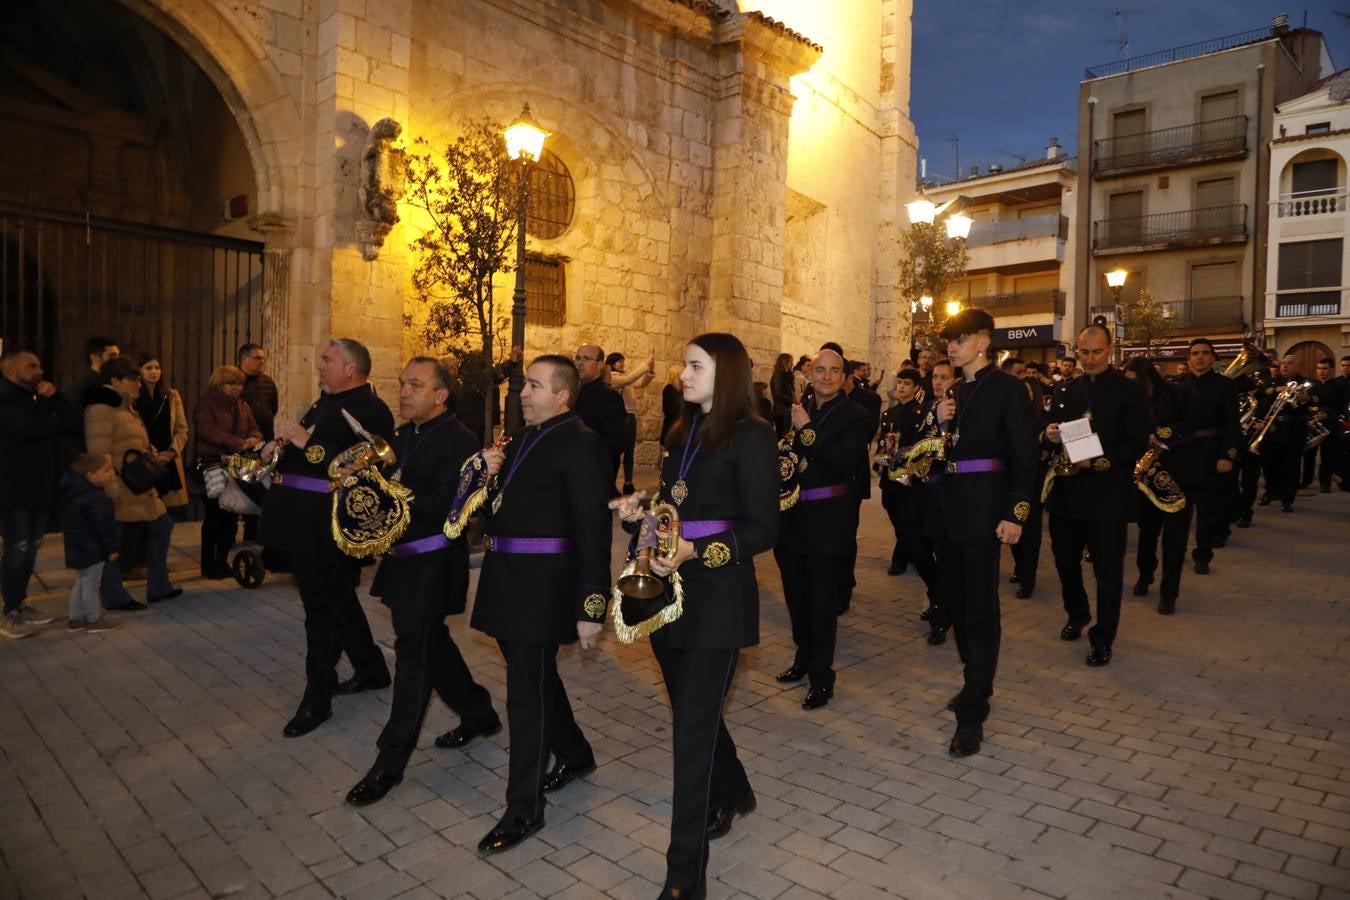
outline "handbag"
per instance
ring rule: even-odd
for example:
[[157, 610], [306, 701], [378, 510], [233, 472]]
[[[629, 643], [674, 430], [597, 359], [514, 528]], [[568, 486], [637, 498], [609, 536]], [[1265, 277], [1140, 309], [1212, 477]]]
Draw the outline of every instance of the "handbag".
[[165, 477], [167, 466], [156, 459], [152, 454], [130, 448], [123, 455], [120, 475], [123, 481], [134, 495], [144, 494], [155, 488], [156, 484]]

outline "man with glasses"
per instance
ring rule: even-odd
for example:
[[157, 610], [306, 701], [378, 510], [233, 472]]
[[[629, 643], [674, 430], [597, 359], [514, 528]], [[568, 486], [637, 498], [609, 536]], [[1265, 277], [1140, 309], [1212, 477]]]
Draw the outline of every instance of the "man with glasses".
[[605, 356], [601, 346], [587, 343], [579, 346], [573, 358], [581, 383], [574, 410], [585, 426], [600, 435], [606, 445], [612, 464], [613, 474], [617, 475], [625, 442], [625, 427], [626, 409], [621, 395], [606, 384], [603, 377]]
[[246, 374], [242, 397], [252, 412], [266, 442], [274, 438], [273, 424], [278, 410], [278, 391], [276, 383], [263, 371], [268, 355], [263, 347], [255, 343], [246, 343], [239, 348], [237, 355], [237, 365]]

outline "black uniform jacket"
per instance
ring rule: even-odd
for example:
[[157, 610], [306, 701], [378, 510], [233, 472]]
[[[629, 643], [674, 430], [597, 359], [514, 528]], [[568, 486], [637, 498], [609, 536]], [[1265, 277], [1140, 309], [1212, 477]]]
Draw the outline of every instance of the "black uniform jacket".
[[[882, 416], [881, 431], [882, 436], [877, 443], [880, 452], [887, 434], [894, 434], [894, 447], [898, 449], [912, 446], [931, 426], [931, 403], [920, 404], [916, 399], [905, 403], [896, 403]], [[921, 479], [911, 479], [907, 486], [889, 477], [889, 467], [879, 464], [881, 497], [886, 508], [893, 510], [902, 518], [911, 521], [922, 521], [927, 504], [927, 484]]]
[[[759, 601], [753, 557], [773, 547], [779, 528], [779, 481], [777, 471], [777, 445], [772, 426], [760, 420], [747, 418], [737, 424], [730, 446], [716, 453], [698, 453], [684, 477], [689, 494], [677, 507], [681, 520], [731, 520], [734, 528], [693, 540], [697, 555], [679, 568], [684, 590], [684, 612], [680, 618], [664, 628], [673, 647], [691, 649], [726, 649], [747, 647], [759, 643]], [[658, 500], [671, 503], [669, 492], [678, 479], [683, 445], [670, 448], [663, 460]]]
[[[409, 422], [398, 429], [391, 444], [397, 456], [394, 469], [401, 483], [412, 490], [411, 521], [399, 544], [441, 534], [450, 505], [456, 495], [459, 471], [464, 462], [479, 449], [477, 437], [452, 413], [445, 412], [419, 426]], [[441, 616], [460, 613], [465, 609], [469, 577], [467, 541], [462, 537], [439, 549], [409, 557], [385, 556], [373, 580], [371, 593], [392, 608]]]
[[[607, 504], [613, 493], [613, 472], [608, 450], [600, 436], [585, 426], [577, 415], [567, 412], [524, 430], [507, 448], [506, 459], [488, 503], [490, 537], [539, 537], [571, 539], [575, 545], [565, 554], [522, 554], [488, 551], [484, 558], [470, 625], [500, 640], [536, 643], [568, 643], [576, 640], [577, 621], [604, 622], [611, 587], [610, 568], [613, 518]], [[528, 452], [506, 482], [516, 459], [527, 448]], [[490, 511], [499, 495], [502, 502], [497, 512]]]
[[1212, 370], [1198, 377], [1188, 372], [1177, 381], [1191, 386], [1194, 396], [1194, 430], [1199, 431], [1219, 430], [1219, 435], [1195, 438], [1192, 452], [1198, 460], [1209, 459], [1208, 473], [1215, 472], [1213, 462], [1221, 458], [1236, 461], [1243, 444], [1239, 426], [1238, 390], [1235, 381]]
[[1033, 492], [1040, 489], [1035, 480], [1038, 458], [1034, 420], [1026, 389], [1019, 379], [990, 365], [983, 366], [971, 381], [960, 380], [955, 388], [959, 421], [949, 423], [959, 435], [948, 451], [948, 460], [1000, 459], [1005, 463], [1003, 471], [949, 475], [941, 462], [935, 462], [931, 471], [940, 477], [929, 487], [925, 531], [930, 538], [967, 542], [998, 542], [996, 530], [1001, 521], [1024, 524], [1030, 513]]
[[[1145, 452], [1152, 423], [1146, 392], [1142, 385], [1127, 378], [1112, 366], [1095, 377], [1085, 376], [1058, 384], [1046, 420], [1047, 424], [1074, 420], [1090, 414], [1093, 431], [1098, 435], [1104, 455], [1092, 460], [1089, 468], [1076, 470], [1073, 475], [1056, 477], [1046, 508], [1051, 514], [1092, 521], [1135, 521], [1137, 508], [1136, 489], [1133, 483], [1133, 469], [1140, 456]], [[1054, 451], [1059, 447], [1045, 439], [1045, 448]]]
[[621, 394], [604, 383], [602, 379], [598, 378], [580, 386], [574, 412], [581, 417], [584, 425], [601, 437], [610, 456], [617, 456], [622, 453], [625, 443], [626, 410]]
[[800, 501], [783, 514], [777, 544], [779, 550], [807, 555], [846, 556], [853, 551], [859, 516], [859, 501], [869, 486], [868, 451], [873, 424], [866, 410], [840, 393], [817, 409], [814, 399], [806, 406], [812, 421], [795, 432], [794, 448], [800, 459], [799, 485], [803, 492], [813, 488], [842, 484], [849, 485], [849, 493], [817, 501]]
[[341, 412], [344, 408], [370, 433], [389, 441], [394, 434], [394, 420], [390, 409], [374, 392], [369, 383], [334, 394], [324, 394], [307, 411], [299, 424], [314, 431], [303, 449], [288, 443], [282, 444], [283, 457], [277, 469], [283, 484], [276, 484], [266, 493], [260, 525], [260, 541], [269, 548], [311, 556], [320, 556], [340, 553], [331, 535], [332, 494], [291, 489], [284, 486], [285, 475], [291, 474], [328, 481], [328, 465], [334, 457], [364, 439], [351, 430]]
[[1208, 475], [1214, 474], [1214, 445], [1206, 445], [1192, 437], [1197, 427], [1197, 410], [1196, 393], [1192, 381], [1185, 377], [1172, 382], [1165, 382], [1160, 390], [1148, 397], [1154, 436], [1170, 449], [1160, 452], [1159, 462], [1175, 479], [1192, 502]]
[[[858, 383], [848, 396], [850, 400], [863, 408], [868, 416], [868, 438], [869, 442], [876, 436], [882, 416], [882, 402], [878, 393]], [[871, 485], [870, 472], [864, 459], [864, 467], [861, 475], [863, 492], [859, 495], [860, 499], [867, 499], [871, 497]]]

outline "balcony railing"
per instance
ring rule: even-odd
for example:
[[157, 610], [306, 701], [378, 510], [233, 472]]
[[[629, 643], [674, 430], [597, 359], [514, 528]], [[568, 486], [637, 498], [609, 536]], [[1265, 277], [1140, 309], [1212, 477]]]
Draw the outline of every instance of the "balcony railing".
[[1206, 159], [1220, 156], [1244, 154], [1246, 149], [1247, 116], [1230, 117], [1094, 141], [1093, 172], [1141, 168], [1173, 164], [1186, 159]]
[[1334, 189], [1299, 192], [1281, 195], [1277, 205], [1277, 217], [1307, 217], [1327, 215], [1344, 212], [1346, 208], [1347, 190], [1342, 187]]
[[1244, 322], [1245, 302], [1242, 296], [1227, 296], [1163, 301], [1164, 311], [1172, 328], [1188, 328], [1194, 326], [1236, 326]]
[[1091, 80], [1184, 60], [1198, 56], [1218, 52], [1270, 39], [1274, 36], [1271, 28], [1266, 27], [1190, 44], [1137, 57], [1132, 57], [1090, 67], [1085, 70], [1085, 80]]
[[982, 224], [973, 229], [966, 246], [973, 248], [1014, 241], [1050, 237], [1067, 239], [1068, 229], [1068, 219], [1060, 214], [1048, 214], [1021, 219], [1011, 220], [994, 224]]
[[1277, 295], [1275, 312], [1276, 318], [1317, 317], [1338, 316], [1341, 312], [1341, 290], [1292, 293]]
[[1100, 220], [1093, 223], [1093, 250], [1141, 246], [1220, 242], [1225, 239], [1246, 239], [1246, 203], [1237, 205], [1175, 211], [1135, 217]]
[[1062, 316], [1065, 311], [1065, 292], [1057, 289], [1043, 289], [970, 298], [971, 305], [980, 306], [992, 310], [996, 315], [1001, 311], [1005, 313], [1013, 308], [1024, 307], [1029, 312], [1044, 312], [1051, 311]]

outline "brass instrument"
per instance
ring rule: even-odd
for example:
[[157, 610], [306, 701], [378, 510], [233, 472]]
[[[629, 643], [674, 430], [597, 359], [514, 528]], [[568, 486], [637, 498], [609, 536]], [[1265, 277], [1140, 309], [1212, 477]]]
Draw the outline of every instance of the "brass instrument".
[[1322, 422], [1315, 419], [1310, 419], [1307, 424], [1308, 430], [1308, 438], [1305, 444], [1304, 452], [1314, 449], [1331, 437], [1331, 430]]
[[1264, 367], [1265, 358], [1263, 353], [1251, 344], [1244, 343], [1239, 353], [1224, 369], [1221, 374], [1231, 379], [1236, 379], [1252, 373]]
[[1306, 398], [1306, 391], [1311, 388], [1311, 382], [1304, 382], [1290, 381], [1280, 390], [1263, 420], [1260, 424], [1256, 435], [1251, 441], [1248, 447], [1248, 451], [1255, 454], [1259, 452], [1261, 446], [1279, 414], [1285, 406], [1292, 404], [1297, 405], [1305, 401], [1299, 399], [1300, 394]]
[[[926, 480], [935, 462], [945, 462], [949, 439], [936, 420], [936, 408], [929, 413], [932, 418], [932, 423], [924, 434], [913, 444], [907, 447], [897, 447], [887, 477], [908, 487], [914, 479]], [[950, 398], [954, 396], [953, 389], [949, 388], [944, 396]]]
[[1160, 463], [1161, 454], [1171, 449], [1155, 435], [1151, 434], [1149, 440], [1149, 447], [1136, 463], [1133, 472], [1134, 481], [1139, 490], [1159, 509], [1165, 512], [1177, 512], [1185, 508], [1188, 499], [1174, 478]]
[[1257, 402], [1251, 394], [1242, 394], [1239, 398], [1239, 431], [1245, 435], [1249, 433], [1254, 421], [1257, 408]]
[[664, 503], [653, 504], [640, 526], [635, 555], [617, 579], [612, 595], [612, 616], [616, 636], [622, 643], [631, 643], [678, 619], [683, 613], [682, 579], [677, 571], [670, 574], [670, 602], [666, 602], [666, 581], [650, 571], [652, 559], [672, 560], [678, 551], [680, 536], [680, 521], [676, 506]]
[[397, 456], [386, 440], [370, 433], [345, 409], [341, 412], [352, 429], [362, 440], [333, 457], [327, 469], [332, 485], [331, 533], [338, 547], [349, 556], [361, 558], [387, 552], [399, 539], [410, 523], [412, 491], [398, 482], [385, 479], [379, 467], [394, 464]]

